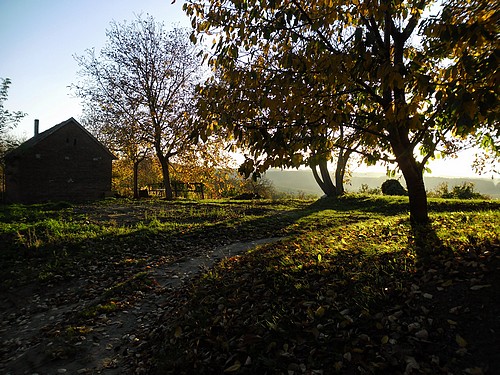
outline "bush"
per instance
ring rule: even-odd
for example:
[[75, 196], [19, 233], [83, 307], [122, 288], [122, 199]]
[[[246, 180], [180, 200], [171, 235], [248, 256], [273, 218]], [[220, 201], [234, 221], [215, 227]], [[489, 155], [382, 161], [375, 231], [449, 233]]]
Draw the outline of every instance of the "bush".
[[448, 199], [486, 199], [489, 198], [479, 193], [474, 191], [474, 184], [470, 182], [464, 182], [460, 185], [455, 185], [450, 191], [447, 183], [442, 183], [436, 187], [436, 189], [429, 195], [431, 196]]
[[381, 192], [380, 188], [370, 188], [368, 184], [362, 184], [358, 192], [361, 194], [372, 195], [380, 195], [381, 193]]
[[243, 184], [240, 189], [240, 194], [246, 194], [247, 196], [252, 195], [256, 199], [262, 198], [267, 199], [272, 199], [275, 193], [275, 189], [272, 181], [266, 178], [260, 178], [255, 181], [251, 178], [249, 178], [244, 180]]
[[384, 182], [381, 187], [382, 192], [384, 195], [399, 196], [403, 196], [407, 195], [407, 192], [398, 180], [394, 179], [389, 179]]

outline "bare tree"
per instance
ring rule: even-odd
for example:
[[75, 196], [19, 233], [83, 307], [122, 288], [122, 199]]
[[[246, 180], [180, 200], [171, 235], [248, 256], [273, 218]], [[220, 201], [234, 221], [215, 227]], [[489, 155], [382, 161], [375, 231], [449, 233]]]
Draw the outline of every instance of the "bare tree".
[[107, 32], [108, 42], [98, 55], [93, 50], [87, 50], [85, 55], [75, 57], [81, 68], [80, 76], [84, 79], [74, 86], [77, 95], [106, 112], [114, 119], [117, 131], [136, 137], [139, 145], [145, 143], [153, 149], [161, 165], [167, 200], [173, 198], [169, 168], [172, 158], [183, 151], [188, 144], [191, 130], [187, 120], [192, 105], [193, 91], [199, 77], [201, 63], [196, 50], [189, 40], [189, 33], [185, 30], [177, 28], [167, 31], [162, 23], [156, 22], [152, 16], [143, 17], [138, 16], [134, 22], [113, 23]]

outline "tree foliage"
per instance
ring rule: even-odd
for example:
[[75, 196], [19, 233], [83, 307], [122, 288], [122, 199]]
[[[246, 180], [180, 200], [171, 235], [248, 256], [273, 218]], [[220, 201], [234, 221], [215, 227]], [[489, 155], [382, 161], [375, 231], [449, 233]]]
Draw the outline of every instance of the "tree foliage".
[[[472, 83], [466, 80], [470, 67], [465, 53], [458, 57], [456, 64], [447, 64], [448, 59], [466, 48], [468, 42], [463, 36], [452, 34], [449, 39], [458, 40], [457, 44], [436, 44], [432, 38], [442, 39], [440, 27], [450, 20], [456, 27], [461, 21], [460, 14], [473, 14], [475, 8], [466, 6], [463, 12], [451, 19], [446, 19], [446, 11], [434, 18], [428, 16], [433, 1], [341, 0], [285, 0], [261, 1], [222, 0], [214, 1], [190, 0], [184, 6], [195, 30], [191, 39], [205, 41], [208, 36], [213, 38], [212, 54], [206, 56], [209, 64], [219, 72], [214, 81], [205, 88], [213, 100], [200, 109], [216, 115], [208, 119], [208, 130], [218, 126], [228, 126], [236, 139], [262, 152], [262, 165], [293, 164], [302, 160], [304, 150], [311, 154], [317, 151], [322, 153], [335, 147], [350, 149], [341, 136], [340, 129], [347, 129], [362, 146], [360, 151], [368, 162], [379, 160], [396, 161], [405, 178], [409, 196], [411, 219], [418, 224], [428, 222], [427, 203], [423, 174], [426, 163], [439, 152], [456, 151], [456, 141], [479, 132], [491, 135], [497, 124], [495, 105], [498, 95], [494, 82], [486, 78]], [[483, 43], [481, 53], [486, 55], [496, 48], [496, 42]], [[497, 75], [496, 66], [490, 64], [484, 67], [490, 74]], [[476, 0], [479, 5], [487, 2]], [[484, 141], [489, 137], [478, 137]]]
[[437, 186], [435, 190], [430, 194], [436, 197], [448, 199], [488, 199], [488, 197], [479, 193], [475, 189], [474, 183], [470, 182], [463, 182], [462, 184], [453, 186], [450, 191], [448, 183], [444, 182]]
[[457, 0], [449, 0], [444, 3], [440, 17], [431, 18], [425, 22], [425, 32], [429, 54], [438, 62], [445, 59], [446, 63], [441, 70], [441, 84], [440, 98], [443, 102], [443, 118], [455, 122], [454, 135], [462, 140], [468, 137], [473, 145], [479, 145], [485, 152], [478, 155], [473, 167], [479, 173], [485, 173], [487, 165], [493, 166], [500, 156], [500, 127], [498, 126], [500, 74], [498, 67], [500, 58], [499, 26], [500, 22], [500, 11], [495, 3], [483, 0], [472, 0], [465, 3]]
[[8, 98], [8, 89], [11, 84], [11, 80], [8, 78], [0, 78], [0, 146], [0, 150], [2, 154], [10, 148], [16, 144], [15, 140], [7, 134], [9, 131], [15, 128], [21, 119], [27, 115], [21, 111], [16, 111], [12, 112], [6, 109], [5, 108], [5, 103]]
[[145, 138], [143, 131], [138, 122], [134, 122], [133, 117], [123, 117], [118, 121], [116, 116], [106, 111], [99, 107], [87, 106], [84, 110], [84, 116], [82, 123], [105, 145], [117, 155], [125, 161], [121, 163], [115, 163], [115, 169], [122, 170], [117, 174], [122, 175], [124, 167], [130, 164], [132, 173], [132, 190], [134, 198], [139, 198], [139, 168], [141, 163], [153, 154], [152, 150]]
[[163, 24], [157, 22], [150, 16], [144, 18], [139, 16], [135, 21], [120, 23], [113, 22], [107, 32], [108, 42], [98, 55], [94, 50], [87, 50], [85, 55], [76, 58], [81, 68], [81, 76], [86, 79], [75, 86], [77, 94], [107, 114], [107, 132], [113, 133], [113, 139], [126, 154], [137, 156], [141, 154], [143, 145], [147, 145], [153, 149], [162, 167], [163, 179], [168, 198], [172, 198], [172, 190], [170, 184], [170, 167], [172, 158], [183, 151], [189, 144], [190, 128], [187, 121], [188, 115], [191, 110], [194, 84], [199, 80], [200, 66], [196, 48], [190, 43], [187, 31], [177, 28], [166, 31]]
[[225, 138], [220, 135], [213, 135], [204, 142], [193, 144], [184, 152], [176, 156], [173, 160], [173, 177], [180, 181], [187, 182], [194, 182], [203, 183], [204, 187], [204, 196], [211, 198], [221, 198], [229, 187], [233, 185], [230, 177], [234, 174], [235, 164], [233, 159], [226, 149], [226, 145]]
[[22, 118], [27, 115], [21, 111], [16, 111], [12, 112], [6, 109], [5, 108], [5, 103], [8, 98], [8, 91], [11, 81], [9, 78], [0, 78], [0, 152], [0, 191], [3, 191], [5, 187], [4, 162], [4, 155], [9, 151], [22, 142], [8, 132], [14, 129]]

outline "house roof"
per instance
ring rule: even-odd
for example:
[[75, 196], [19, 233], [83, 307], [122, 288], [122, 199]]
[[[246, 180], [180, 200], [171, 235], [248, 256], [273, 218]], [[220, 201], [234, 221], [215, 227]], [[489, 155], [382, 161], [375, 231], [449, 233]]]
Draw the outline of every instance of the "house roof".
[[6, 154], [5, 157], [8, 158], [14, 157], [20, 155], [25, 151], [30, 149], [68, 124], [73, 123], [76, 125], [95, 142], [107, 153], [114, 159], [118, 158], [113, 154], [100, 142], [87, 130], [77, 121], [72, 117], [67, 120], [48, 129], [31, 138], [24, 142], [19, 146]]

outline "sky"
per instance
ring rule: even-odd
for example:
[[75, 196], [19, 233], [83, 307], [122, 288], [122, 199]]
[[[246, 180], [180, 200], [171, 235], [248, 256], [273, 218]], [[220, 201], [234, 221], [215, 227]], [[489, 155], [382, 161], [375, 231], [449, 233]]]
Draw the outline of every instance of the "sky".
[[[78, 120], [81, 114], [80, 100], [74, 97], [69, 86], [77, 82], [79, 68], [74, 56], [84, 54], [87, 49], [101, 50], [106, 41], [106, 31], [112, 21], [120, 22], [133, 20], [140, 14], [151, 14], [156, 20], [165, 22], [166, 27], [179, 26], [190, 27], [189, 20], [182, 10], [182, 0], [177, 0], [173, 5], [171, 0], [0, 0], [0, 77], [12, 80], [5, 106], [10, 111], [22, 111], [28, 114], [15, 129], [15, 134], [27, 139], [33, 136], [34, 120], [39, 119], [41, 132], [72, 117]], [[432, 176], [478, 177], [472, 170], [471, 166], [474, 152], [467, 152], [459, 155], [458, 159], [449, 159], [431, 162]], [[356, 168], [356, 172], [371, 172], [384, 173], [385, 167]]]
[[40, 132], [72, 117], [78, 119], [81, 113], [80, 99], [74, 97], [72, 92], [68, 86], [78, 81], [77, 73], [79, 68], [74, 56], [84, 54], [85, 50], [94, 48], [98, 52], [105, 44], [107, 39], [105, 34], [112, 21], [121, 22], [126, 20], [131, 21], [141, 14], [151, 14], [156, 20], [164, 22], [166, 27], [177, 26], [189, 26], [189, 20], [182, 10], [182, 0], [177, 0], [173, 5], [171, 0], [0, 0], [0, 77], [12, 80], [5, 106], [10, 111], [20, 110], [28, 114], [18, 126], [15, 133], [28, 138], [32, 136], [34, 119], [40, 119]]

